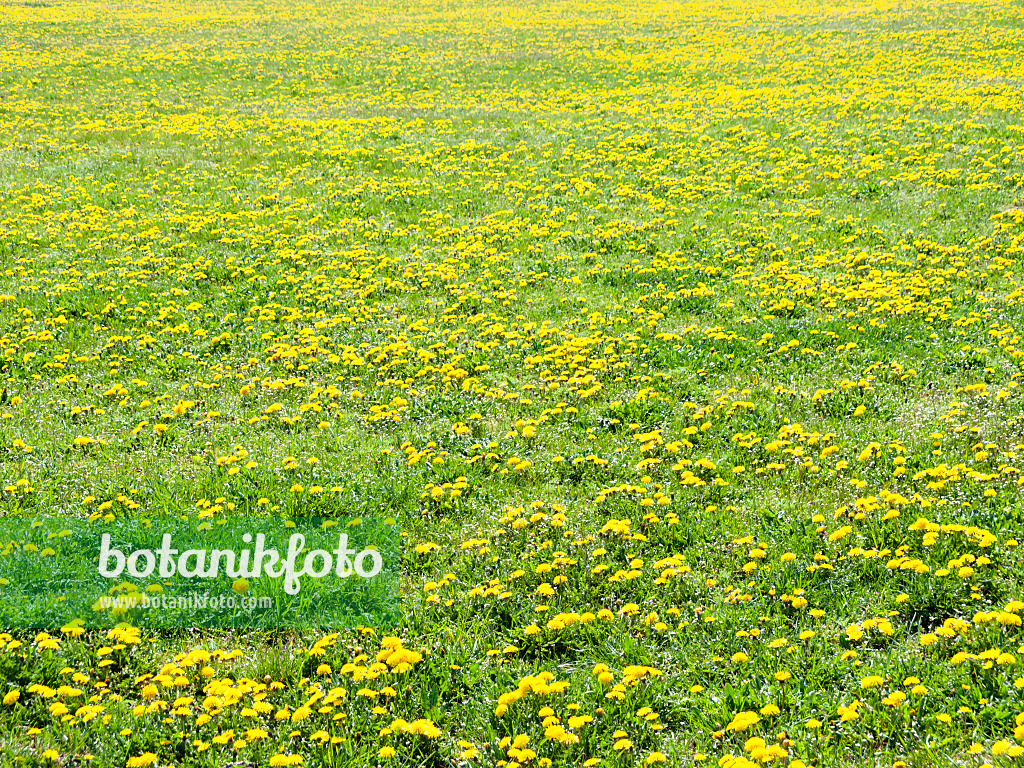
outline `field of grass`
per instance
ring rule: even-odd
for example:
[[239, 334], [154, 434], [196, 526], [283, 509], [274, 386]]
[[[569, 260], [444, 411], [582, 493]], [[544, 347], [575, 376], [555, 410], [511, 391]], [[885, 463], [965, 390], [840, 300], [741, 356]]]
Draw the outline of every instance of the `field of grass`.
[[732, 0], [485, 3], [480, 0], [1, 1], [0, 13], [0, 507], [3, 513], [76, 516], [287, 514], [395, 516], [403, 528], [404, 619], [397, 625], [314, 632], [12, 630], [0, 635], [0, 766], [468, 766], [1010, 766], [1024, 764], [1024, 396], [1024, 5], [1018, 0], [745, 3]]

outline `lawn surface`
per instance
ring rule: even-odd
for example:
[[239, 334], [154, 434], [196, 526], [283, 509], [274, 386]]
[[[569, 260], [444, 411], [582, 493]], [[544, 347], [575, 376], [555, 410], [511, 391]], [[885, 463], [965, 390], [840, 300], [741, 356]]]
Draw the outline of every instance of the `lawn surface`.
[[0, 3], [0, 509], [31, 516], [301, 514], [396, 517], [404, 531], [404, 619], [396, 626], [273, 632], [12, 630], [0, 635], [0, 766], [208, 766], [733, 766], [1013, 766], [1024, 760], [1024, 635], [1022, 328], [1024, 324], [1024, 4], [994, 0], [855, 4], [713, 2], [349, 2], [13, 2]]

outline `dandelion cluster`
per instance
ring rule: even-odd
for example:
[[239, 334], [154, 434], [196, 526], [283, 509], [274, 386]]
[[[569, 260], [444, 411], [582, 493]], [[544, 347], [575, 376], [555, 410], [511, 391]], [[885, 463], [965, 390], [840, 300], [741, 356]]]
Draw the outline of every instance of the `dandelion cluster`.
[[406, 612], [400, 624], [262, 636], [64, 629], [0, 634], [0, 750], [4, 764], [139, 766], [495, 765], [500, 767], [677, 765], [1017, 765], [1024, 756], [1024, 563], [1019, 548], [1024, 480], [1024, 289], [1023, 10], [1011, 2], [785, 3], [367, 3], [85, 3], [7, 3], [0, 11], [0, 176], [0, 401], [0, 506], [4, 514], [44, 512], [97, 519], [149, 514], [389, 514], [403, 526]]

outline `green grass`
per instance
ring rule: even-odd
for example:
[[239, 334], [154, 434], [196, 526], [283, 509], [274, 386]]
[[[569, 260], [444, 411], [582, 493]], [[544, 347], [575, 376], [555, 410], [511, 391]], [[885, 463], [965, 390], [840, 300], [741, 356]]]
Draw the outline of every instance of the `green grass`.
[[[0, 661], [0, 753], [2, 765], [116, 766], [266, 766], [276, 754], [300, 755], [305, 766], [640, 765], [663, 754], [670, 765], [719, 764], [727, 755], [778, 765], [1014, 765], [1024, 744], [1021, 616], [1021, 339], [1022, 167], [1020, 7], [988, 1], [868, 7], [794, 3], [757, 9], [707, 4], [296, 3], [251, 5], [9, 3], [0, 12], [8, 52], [0, 60], [0, 505], [5, 513], [83, 518], [105, 502], [117, 517], [226, 511], [396, 516], [404, 532], [402, 621], [373, 628], [261, 633], [194, 630], [39, 635], [9, 630]], [[761, 719], [741, 732], [726, 727], [743, 711]]]

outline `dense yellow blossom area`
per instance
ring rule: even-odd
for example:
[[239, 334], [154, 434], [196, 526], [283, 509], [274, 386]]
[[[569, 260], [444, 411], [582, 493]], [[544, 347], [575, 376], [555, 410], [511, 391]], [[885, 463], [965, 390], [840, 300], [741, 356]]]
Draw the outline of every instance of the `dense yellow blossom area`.
[[0, 628], [0, 766], [500, 766], [1024, 766], [1023, 504], [1024, 5], [1007, 0], [756, 3], [703, 0], [484, 3], [479, 0], [82, 2], [11, 0], [0, 5], [0, 506], [6, 514], [388, 514], [402, 522], [404, 615], [399, 625], [258, 633]]

